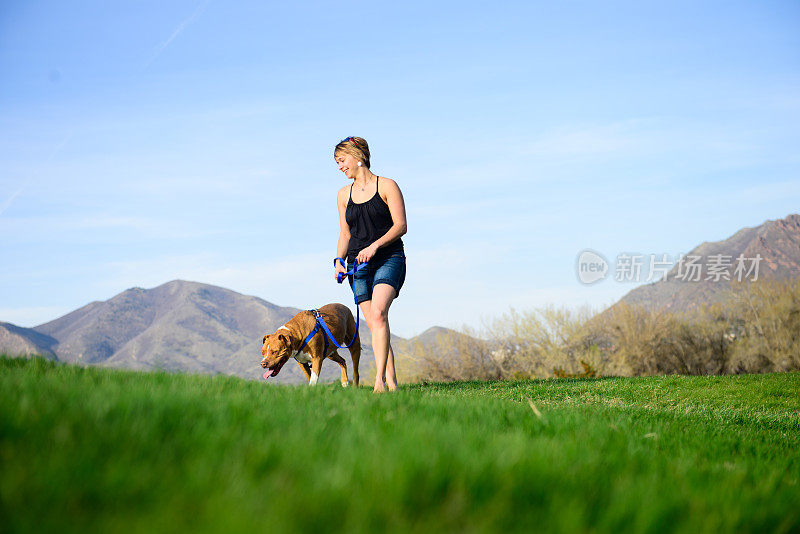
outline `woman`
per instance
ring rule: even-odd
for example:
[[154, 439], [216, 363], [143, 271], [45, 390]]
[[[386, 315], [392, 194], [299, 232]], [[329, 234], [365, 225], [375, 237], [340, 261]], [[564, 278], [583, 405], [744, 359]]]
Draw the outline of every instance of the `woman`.
[[373, 174], [370, 169], [370, 154], [367, 142], [361, 137], [349, 137], [336, 144], [334, 158], [339, 168], [353, 183], [338, 190], [337, 201], [340, 224], [340, 232], [337, 249], [337, 257], [347, 259], [347, 269], [338, 260], [334, 260], [335, 274], [351, 270], [355, 262], [361, 263], [368, 262], [367, 266], [348, 278], [358, 306], [372, 334], [372, 346], [376, 363], [376, 377], [374, 392], [393, 391], [397, 388], [394, 356], [390, 343], [390, 331], [388, 321], [388, 310], [403, 285], [406, 270], [403, 244], [400, 238], [407, 231], [405, 207], [401, 191], [393, 180]]

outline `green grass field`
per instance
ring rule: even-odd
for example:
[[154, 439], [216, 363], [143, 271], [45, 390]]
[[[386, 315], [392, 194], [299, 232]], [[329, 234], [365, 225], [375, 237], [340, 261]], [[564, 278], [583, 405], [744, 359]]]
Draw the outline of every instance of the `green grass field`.
[[543, 380], [409, 385], [396, 394], [376, 396], [367, 388], [272, 386], [242, 379], [156, 373], [150, 374], [61, 365], [43, 360], [0, 359], [0, 531], [71, 532], [236, 531], [449, 532], [799, 532], [800, 524], [800, 374]]

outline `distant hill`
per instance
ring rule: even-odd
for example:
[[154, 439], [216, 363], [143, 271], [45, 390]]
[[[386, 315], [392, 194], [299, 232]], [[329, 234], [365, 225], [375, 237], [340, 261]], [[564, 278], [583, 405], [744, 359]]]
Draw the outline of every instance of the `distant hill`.
[[398, 345], [403, 349], [409, 350], [414, 344], [418, 344], [427, 349], [439, 347], [444, 339], [450, 338], [457, 339], [462, 339], [466, 340], [471, 339], [469, 335], [447, 328], [439, 326], [433, 326], [424, 331], [420, 334]]
[[29, 328], [20, 327], [9, 323], [0, 322], [0, 352], [5, 352], [9, 354], [29, 356], [36, 355], [41, 355], [53, 359], [57, 359], [52, 348], [58, 343], [55, 339]]
[[[105, 301], [91, 303], [50, 322], [31, 328], [24, 328], [8, 323], [0, 323], [0, 352], [16, 355], [42, 354], [66, 362], [120, 368], [237, 375], [244, 378], [259, 379], [263, 373], [260, 364], [261, 339], [264, 334], [273, 332], [301, 310], [296, 308], [277, 306], [257, 297], [243, 295], [231, 290], [203, 283], [175, 280], [151, 289], [131, 288]], [[360, 373], [363, 379], [374, 373], [374, 356], [371, 350], [371, 334], [362, 318], [359, 336], [362, 343]], [[298, 366], [290, 362], [271, 383], [304, 383], [305, 379]], [[339, 366], [328, 360], [323, 366], [321, 381], [339, 381]], [[410, 364], [403, 357], [401, 348], [408, 340], [392, 335], [399, 367]], [[348, 351], [344, 350], [342, 354], [348, 362], [348, 372], [353, 373]]]
[[161, 369], [171, 371], [230, 374], [253, 378], [258, 376], [261, 338], [265, 332], [274, 330], [300, 310], [280, 307], [255, 297], [246, 296], [227, 289], [200, 283], [176, 280], [151, 289], [131, 288], [104, 302], [93, 302], [62, 317], [34, 328], [38, 332], [56, 339], [55, 353], [60, 361], [134, 369]]
[[[800, 277], [800, 214], [792, 214], [783, 219], [769, 220], [756, 227], [743, 228], [727, 239], [716, 242], [703, 242], [685, 256], [701, 256], [697, 263], [703, 266], [699, 281], [687, 281], [677, 278], [678, 266], [674, 266], [662, 280], [635, 288], [619, 301], [634, 305], [640, 305], [653, 309], [668, 309], [672, 311], [685, 311], [725, 299], [730, 282], [723, 279], [717, 281], [704, 279], [710, 274], [707, 268], [713, 255], [722, 255], [729, 258], [734, 265], [737, 257], [754, 258], [759, 254], [762, 258], [758, 270], [758, 279], [780, 279]], [[733, 279], [733, 266], [729, 271]]]
[[414, 340], [426, 346], [435, 344], [441, 336], [454, 335], [463, 335], [456, 331], [443, 327], [435, 326], [429, 328], [414, 338]]

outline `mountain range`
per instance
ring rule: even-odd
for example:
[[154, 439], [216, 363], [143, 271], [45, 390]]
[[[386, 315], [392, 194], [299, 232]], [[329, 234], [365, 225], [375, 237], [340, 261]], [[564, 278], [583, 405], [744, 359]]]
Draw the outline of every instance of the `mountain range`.
[[[197, 282], [175, 280], [151, 289], [131, 288], [105, 301], [92, 302], [57, 319], [32, 328], [26, 328], [0, 322], [0, 353], [15, 355], [40, 355], [63, 362], [133, 369], [234, 375], [250, 379], [260, 378], [261, 339], [264, 334], [273, 332], [301, 310], [291, 307], [281, 307], [254, 296], [247, 296], [228, 289]], [[800, 215], [794, 213], [783, 219], [769, 220], [757, 227], [742, 229], [726, 240], [703, 243], [685, 255], [699, 257], [697, 263], [706, 266], [716, 255], [735, 260], [740, 254], [747, 258], [761, 257], [759, 279], [800, 277]], [[635, 288], [623, 297], [619, 302], [673, 310], [686, 310], [723, 299], [729, 283], [726, 279], [715, 280], [704, 271], [696, 282], [679, 278], [679, 267], [674, 265], [661, 280]], [[454, 331], [439, 327], [433, 327], [410, 340], [392, 336], [401, 381], [414, 375], [415, 363], [411, 355], [411, 346], [434, 347], [436, 338]], [[363, 319], [359, 333], [363, 348], [360, 372], [365, 381], [374, 378], [374, 356], [371, 349], [371, 335]], [[270, 383], [303, 383], [305, 379], [297, 366], [289, 364]], [[339, 367], [327, 361], [322, 370], [321, 381], [338, 381]], [[349, 355], [346, 350], [341, 353], [349, 363]]]
[[[800, 278], [800, 214], [792, 214], [783, 219], [769, 220], [758, 226], [743, 228], [727, 239], [715, 242], [704, 242], [683, 256], [686, 260], [682, 265], [676, 264], [658, 281], [634, 288], [619, 301], [627, 304], [644, 306], [653, 309], [666, 309], [679, 312], [690, 310], [726, 299], [731, 282], [741, 279], [754, 281], [793, 278]], [[741, 274], [736, 273], [737, 260], [741, 255], [745, 270]], [[693, 272], [688, 266], [692, 261], [701, 268]], [[756, 274], [754, 264], [758, 265]]]

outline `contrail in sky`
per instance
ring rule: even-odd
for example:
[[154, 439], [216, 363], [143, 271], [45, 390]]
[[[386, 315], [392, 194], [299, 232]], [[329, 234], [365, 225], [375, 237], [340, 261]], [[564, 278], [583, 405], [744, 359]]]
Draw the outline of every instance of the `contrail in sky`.
[[64, 138], [53, 150], [48, 157], [46, 161], [50, 160], [54, 157], [56, 153], [62, 149], [73, 135], [73, 130], [70, 130]]
[[179, 24], [168, 39], [158, 46], [152, 57], [144, 64], [146, 69], [163, 51], [188, 25], [192, 23], [197, 16], [203, 11], [208, 4], [210, 0], [204, 0], [190, 16]]
[[0, 206], [0, 215], [2, 215], [8, 208], [16, 197], [22, 192], [23, 188], [20, 188], [15, 192], [1, 205]]
[[[73, 135], [73, 130], [70, 130], [64, 138], [57, 144], [44, 161], [46, 162], [51, 160], [67, 143]], [[0, 207], [0, 217], [8, 209], [16, 197], [21, 194], [25, 187], [24, 184], [6, 200]]]

